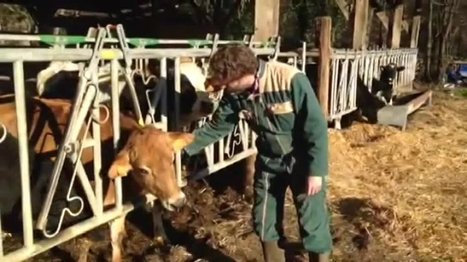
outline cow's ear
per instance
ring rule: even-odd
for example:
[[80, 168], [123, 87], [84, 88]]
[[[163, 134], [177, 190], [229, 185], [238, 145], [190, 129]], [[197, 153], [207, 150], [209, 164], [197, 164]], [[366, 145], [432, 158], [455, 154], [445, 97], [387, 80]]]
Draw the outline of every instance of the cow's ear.
[[380, 70], [383, 71], [384, 71], [384, 66], [380, 66]]
[[126, 176], [128, 172], [132, 169], [131, 164], [130, 166], [129, 154], [127, 150], [122, 150], [117, 156], [111, 166], [108, 172], [108, 176], [110, 179], [114, 179], [117, 177], [121, 177]]
[[193, 134], [180, 132], [169, 132], [168, 135], [170, 140], [170, 144], [171, 144], [174, 151], [177, 152], [181, 150], [190, 144], [194, 141], [195, 137]]
[[405, 70], [405, 66], [399, 66], [399, 68], [398, 66], [396, 70], [399, 72]]

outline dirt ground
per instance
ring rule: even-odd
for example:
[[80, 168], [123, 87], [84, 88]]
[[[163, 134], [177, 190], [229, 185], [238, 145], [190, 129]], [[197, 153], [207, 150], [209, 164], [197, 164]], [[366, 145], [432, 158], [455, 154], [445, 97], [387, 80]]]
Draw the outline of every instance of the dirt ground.
[[[333, 261], [467, 261], [467, 99], [438, 92], [434, 95], [432, 107], [419, 110], [410, 117], [408, 128], [404, 133], [397, 128], [355, 123], [350, 128], [340, 131], [330, 130], [331, 166], [329, 195], [334, 243]], [[234, 176], [223, 176], [215, 174], [210, 177], [206, 183], [202, 181], [188, 186], [185, 190], [189, 197], [189, 204], [177, 214], [165, 214], [168, 234], [172, 245], [166, 248], [154, 248], [149, 232], [151, 222], [148, 214], [142, 211], [133, 212], [127, 224], [128, 236], [125, 241], [125, 261], [263, 261], [259, 242], [251, 227], [250, 205], [239, 193], [225, 184], [239, 179]], [[77, 246], [88, 243], [81, 238], [64, 244], [30, 261], [70, 261]], [[105, 226], [96, 231], [107, 239], [98, 243], [92, 243], [88, 261], [108, 261], [111, 251]], [[288, 239], [292, 242], [299, 242], [295, 213], [289, 194], [286, 209], [285, 226]], [[219, 185], [221, 179], [224, 185], [214, 188], [207, 183]]]

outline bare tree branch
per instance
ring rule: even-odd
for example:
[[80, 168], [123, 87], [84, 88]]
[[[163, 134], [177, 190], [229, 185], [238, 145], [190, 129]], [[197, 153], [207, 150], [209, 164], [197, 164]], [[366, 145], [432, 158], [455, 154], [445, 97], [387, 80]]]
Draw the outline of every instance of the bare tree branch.
[[190, 0], [189, 3], [195, 12], [198, 21], [203, 24], [204, 23], [209, 22], [207, 23], [212, 23], [212, 20], [211, 15], [210, 17], [207, 11], [206, 13], [206, 9], [203, 9], [203, 6], [198, 4], [196, 0]]

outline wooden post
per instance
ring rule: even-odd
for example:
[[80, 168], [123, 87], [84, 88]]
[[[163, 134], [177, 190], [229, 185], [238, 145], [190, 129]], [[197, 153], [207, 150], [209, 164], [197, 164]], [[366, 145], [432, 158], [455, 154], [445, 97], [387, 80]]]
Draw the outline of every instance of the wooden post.
[[389, 23], [389, 29], [388, 31], [389, 33], [387, 41], [388, 41], [388, 46], [391, 48], [400, 48], [401, 32], [402, 22], [404, 6], [402, 4], [397, 6], [390, 17], [391, 17]]
[[410, 48], [417, 48], [418, 44], [419, 37], [420, 25], [421, 18], [419, 15], [413, 17], [411, 32], [411, 35]]
[[369, 42], [370, 44], [371, 38], [372, 28], [374, 13], [375, 13], [375, 9], [373, 8], [369, 8], [368, 12], [367, 29], [367, 30], [366, 34], [365, 39], [366, 46], [365, 46], [367, 49]]
[[320, 28], [319, 39], [319, 44], [320, 58], [319, 62], [318, 85], [318, 98], [323, 112], [327, 120], [329, 113], [329, 101], [330, 69], [331, 57], [332, 53], [331, 42], [331, 37], [332, 21], [331, 17], [319, 17], [317, 19], [318, 27]]
[[369, 7], [369, 0], [356, 0], [353, 15], [354, 22], [353, 27], [353, 49], [358, 50], [362, 50], [367, 48], [366, 38], [368, 26], [367, 26], [369, 15], [368, 17]]
[[280, 0], [256, 0], [255, 5], [255, 32], [254, 37], [255, 41], [267, 41], [270, 37], [278, 35], [279, 29], [279, 22], [280, 4]]

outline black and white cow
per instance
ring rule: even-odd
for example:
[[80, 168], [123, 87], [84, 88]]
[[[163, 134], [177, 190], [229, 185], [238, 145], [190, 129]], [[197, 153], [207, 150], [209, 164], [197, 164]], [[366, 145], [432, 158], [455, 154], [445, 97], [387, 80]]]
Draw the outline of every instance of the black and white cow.
[[398, 73], [405, 70], [405, 66], [398, 66], [392, 62], [388, 64], [380, 67], [381, 73], [380, 71], [380, 76], [379, 80], [373, 78], [372, 89], [372, 93], [379, 99], [387, 105], [392, 105], [393, 100], [394, 96], [394, 82], [396, 78]]
[[[205, 75], [202, 68], [197, 65], [193, 60], [182, 59], [180, 65], [181, 82], [179, 99], [180, 103], [180, 114], [181, 126], [185, 126], [195, 121], [212, 114], [217, 107], [217, 101], [210, 98], [206, 92], [204, 87]], [[71, 62], [51, 62], [49, 66], [38, 74], [37, 81], [37, 92], [40, 97], [47, 98], [54, 98], [71, 99], [75, 96], [79, 79], [79, 65]], [[159, 71], [156, 67], [151, 81], [143, 81], [142, 77], [135, 75], [133, 77], [141, 111], [144, 115], [149, 109], [146, 93], [149, 90], [155, 88], [160, 80]], [[99, 67], [99, 76], [100, 102], [106, 102], [110, 101], [110, 63], [103, 66]], [[124, 79], [124, 76], [120, 74], [118, 81], [120, 100], [120, 105], [122, 110], [132, 110], [131, 94]], [[167, 105], [169, 113], [174, 111], [174, 70], [173, 65], [169, 65], [167, 72], [167, 86], [168, 94]]]
[[398, 66], [393, 63], [389, 63], [380, 67], [381, 72], [379, 79], [373, 78], [371, 92], [360, 76], [357, 77], [356, 104], [357, 110], [343, 116], [341, 120], [341, 126], [344, 128], [350, 126], [353, 121], [362, 121], [372, 123], [377, 123], [377, 111], [388, 105], [392, 105], [394, 96], [394, 81], [398, 72], [405, 70], [405, 66]]

